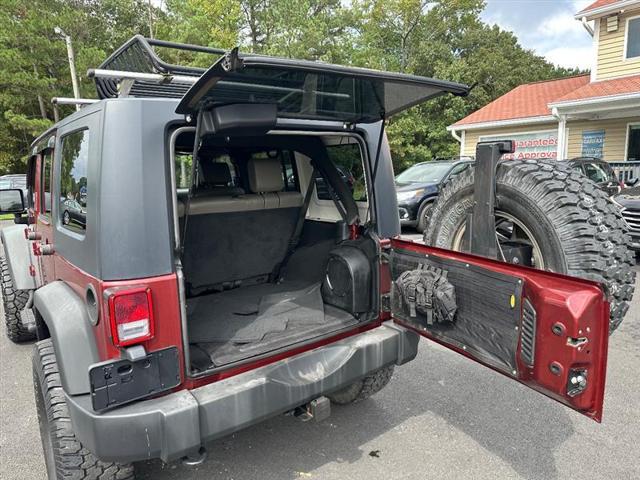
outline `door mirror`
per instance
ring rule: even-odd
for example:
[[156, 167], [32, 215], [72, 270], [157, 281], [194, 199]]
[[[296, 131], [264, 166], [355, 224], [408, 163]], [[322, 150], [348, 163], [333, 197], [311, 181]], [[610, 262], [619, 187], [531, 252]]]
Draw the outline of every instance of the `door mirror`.
[[0, 214], [11, 213], [23, 213], [25, 210], [23, 194], [22, 190], [18, 189], [0, 189]]
[[636, 186], [640, 180], [640, 177], [637, 177], [630, 179], [625, 182], [626, 186], [631, 187]]

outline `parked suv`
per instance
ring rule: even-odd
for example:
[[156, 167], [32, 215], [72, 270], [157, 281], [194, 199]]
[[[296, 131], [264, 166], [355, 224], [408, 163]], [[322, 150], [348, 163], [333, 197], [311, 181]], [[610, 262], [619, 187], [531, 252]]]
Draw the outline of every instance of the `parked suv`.
[[612, 201], [621, 208], [622, 215], [629, 229], [630, 239], [629, 247], [635, 251], [640, 253], [640, 185], [637, 179], [634, 179], [629, 188], [624, 189], [619, 193], [611, 197]]
[[[345, 404], [360, 401], [386, 386], [395, 367], [415, 359], [419, 337], [427, 337], [597, 420], [601, 420], [609, 326], [619, 323], [630, 299], [633, 279], [620, 215], [587, 180], [543, 162], [506, 162], [499, 167], [529, 188], [564, 177], [572, 191], [554, 198], [554, 211], [537, 217], [552, 242], [563, 236], [555, 255], [554, 273], [401, 240], [392, 163], [384, 130], [385, 119], [416, 104], [444, 94], [465, 95], [464, 85], [408, 75], [197, 48], [220, 58], [207, 70], [165, 64], [151, 47], [196, 48], [134, 37], [93, 72], [100, 100], [58, 122], [34, 141], [28, 166], [27, 227], [18, 225], [2, 229], [4, 252], [2, 286], [8, 332], [15, 341], [36, 336], [33, 365], [37, 409], [48, 476], [52, 479], [133, 479], [133, 462], [151, 459], [201, 461], [205, 443], [289, 410], [319, 420], [330, 414], [330, 402]], [[357, 153], [364, 182], [352, 191], [336, 167], [343, 148]], [[0, 190], [0, 211], [21, 212], [24, 199], [19, 189]], [[84, 221], [65, 221], [63, 202], [50, 199], [76, 199], [85, 205]], [[330, 198], [317, 198], [318, 174]], [[561, 231], [568, 215], [576, 230]]]
[[470, 157], [457, 160], [440, 160], [415, 164], [396, 176], [395, 180], [400, 219], [401, 225], [415, 227], [418, 232], [423, 232], [427, 226], [441, 186], [452, 177], [469, 168], [474, 163]]
[[587, 176], [591, 180], [595, 182], [603, 191], [610, 195], [614, 195], [620, 192], [624, 185], [618, 178], [610, 164], [603, 160], [593, 157], [578, 157], [568, 160], [568, 163], [574, 168]]

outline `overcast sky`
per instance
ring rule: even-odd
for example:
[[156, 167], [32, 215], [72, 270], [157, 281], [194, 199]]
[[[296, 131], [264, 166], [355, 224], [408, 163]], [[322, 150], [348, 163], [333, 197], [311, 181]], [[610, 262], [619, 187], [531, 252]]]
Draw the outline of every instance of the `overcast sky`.
[[514, 32], [523, 47], [533, 50], [555, 64], [566, 67], [574, 67], [589, 68], [591, 61], [591, 37], [579, 21], [572, 16], [596, 0], [486, 0], [487, 6], [482, 16], [487, 23], [497, 24], [503, 29]]

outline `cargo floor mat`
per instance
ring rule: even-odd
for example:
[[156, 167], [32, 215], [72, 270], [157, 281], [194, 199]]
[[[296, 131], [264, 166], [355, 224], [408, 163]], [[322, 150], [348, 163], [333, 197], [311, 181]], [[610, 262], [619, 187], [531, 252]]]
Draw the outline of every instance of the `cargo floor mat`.
[[[290, 291], [291, 285], [281, 285], [265, 284], [238, 290], [225, 292], [193, 298], [187, 302], [187, 313], [189, 320], [189, 333], [191, 343], [228, 342], [241, 344], [260, 341], [269, 333], [283, 332], [290, 322], [297, 324], [321, 324], [324, 320], [324, 307], [320, 291], [320, 283]], [[273, 293], [265, 293], [270, 290], [277, 290]], [[285, 287], [287, 291], [278, 291]]]
[[257, 355], [301, 341], [323, 335], [332, 331], [357, 323], [357, 319], [345, 311], [323, 304], [319, 283], [299, 282], [284, 282], [280, 284], [260, 284], [192, 298], [187, 300], [187, 310], [189, 338], [193, 350], [196, 345], [199, 353], [194, 360], [200, 368], [204, 368], [201, 353], [205, 350], [210, 356], [213, 365], [219, 366], [244, 358]]

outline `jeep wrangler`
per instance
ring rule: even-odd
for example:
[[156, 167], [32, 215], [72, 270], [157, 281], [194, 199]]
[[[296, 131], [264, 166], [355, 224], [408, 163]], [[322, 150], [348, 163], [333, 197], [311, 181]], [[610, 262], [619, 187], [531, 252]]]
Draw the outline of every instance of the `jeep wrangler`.
[[[374, 394], [389, 383], [394, 367], [415, 359], [420, 336], [435, 341], [600, 422], [602, 415], [609, 330], [620, 322], [630, 302], [634, 279], [621, 216], [591, 181], [561, 165], [535, 161], [497, 161], [513, 145], [507, 141], [479, 145], [476, 173], [449, 186], [434, 212], [433, 247], [401, 239], [392, 163], [384, 129], [386, 118], [442, 94], [466, 95], [467, 86], [422, 77], [176, 44], [135, 36], [89, 75], [95, 79], [100, 100], [72, 101], [87, 104], [35, 139], [28, 164], [28, 195], [12, 189], [0, 191], [0, 211], [26, 214], [22, 224], [3, 228], [2, 286], [8, 335], [16, 341], [37, 337], [33, 359], [35, 395], [48, 478], [133, 479], [133, 462], [150, 459], [201, 461], [207, 442], [287, 411], [322, 420], [330, 411], [330, 403], [351, 404]], [[218, 58], [208, 70], [163, 62], [155, 51], [174, 48]]]

